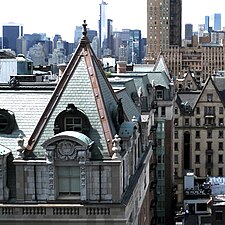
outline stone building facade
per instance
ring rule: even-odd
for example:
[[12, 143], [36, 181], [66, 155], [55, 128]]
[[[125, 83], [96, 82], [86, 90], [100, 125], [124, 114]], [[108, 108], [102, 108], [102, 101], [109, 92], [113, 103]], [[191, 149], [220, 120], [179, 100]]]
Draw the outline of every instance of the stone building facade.
[[[183, 177], [186, 171], [192, 170], [196, 176], [201, 177], [213, 176], [218, 177], [224, 176], [224, 134], [225, 130], [224, 121], [225, 120], [224, 105], [225, 100], [224, 97], [224, 87], [225, 81], [224, 77], [209, 76], [204, 84], [203, 88], [196, 90], [190, 89], [190, 85], [187, 90], [184, 86], [177, 94], [177, 98], [174, 113], [174, 123], [175, 127], [174, 142], [174, 160], [175, 174], [178, 187], [177, 191], [178, 197], [178, 202], [182, 206], [183, 194]], [[194, 84], [194, 80], [192, 78], [193, 88], [197, 88]], [[191, 77], [190, 74], [185, 78], [190, 80]]]
[[149, 110], [149, 120], [143, 121], [139, 109], [131, 111], [135, 106], [135, 102], [131, 100], [129, 105], [124, 103], [122, 99], [117, 97], [106, 77], [104, 72], [89, 43], [87, 36], [86, 23], [84, 23], [83, 36], [76, 51], [55, 88], [44, 86], [27, 87], [20, 84], [14, 87], [6, 86], [1, 86], [0, 99], [0, 216], [0, 224], [8, 225], [13, 224], [75, 224], [80, 225], [93, 224], [141, 225], [154, 224], [155, 220], [152, 206], [155, 188], [154, 168], [155, 162], [153, 156], [152, 142], [153, 143], [151, 127], [155, 125], [151, 106]]
[[182, 75], [188, 71], [188, 70], [195, 71], [195, 75], [198, 82], [203, 81], [205, 82], [209, 75], [213, 75], [219, 71], [225, 70], [225, 56], [224, 58], [225, 52], [224, 43], [223, 41], [223, 45], [213, 44], [207, 43], [209, 44], [202, 44], [197, 46], [191, 47], [184, 47], [172, 46], [163, 52], [164, 57], [170, 73], [178, 78], [182, 78]]

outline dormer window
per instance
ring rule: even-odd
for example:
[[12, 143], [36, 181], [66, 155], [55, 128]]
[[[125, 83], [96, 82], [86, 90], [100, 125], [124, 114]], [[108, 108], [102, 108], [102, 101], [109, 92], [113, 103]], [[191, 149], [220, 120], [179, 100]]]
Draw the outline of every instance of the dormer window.
[[0, 109], [0, 133], [4, 133], [8, 134], [12, 133], [13, 130], [15, 126], [15, 117], [13, 113], [11, 111], [3, 109]]
[[207, 94], [207, 100], [208, 102], [212, 102], [213, 100], [213, 95], [211, 94]]
[[158, 100], [162, 100], [163, 98], [163, 90], [157, 90], [156, 93], [156, 99]]
[[75, 131], [80, 132], [85, 134], [89, 134], [88, 133], [90, 129], [90, 124], [87, 116], [82, 111], [78, 109], [72, 104], [68, 104], [68, 105], [65, 110], [58, 114], [55, 121], [54, 128], [55, 134], [57, 134], [64, 131]]

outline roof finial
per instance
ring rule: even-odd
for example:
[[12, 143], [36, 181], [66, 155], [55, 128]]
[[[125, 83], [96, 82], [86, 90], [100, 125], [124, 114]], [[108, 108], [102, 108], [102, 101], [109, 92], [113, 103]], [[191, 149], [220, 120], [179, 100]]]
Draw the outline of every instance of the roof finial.
[[85, 22], [81, 25], [83, 25], [83, 31], [82, 33], [85, 37], [87, 34], [87, 25], [86, 20], [82, 21]]

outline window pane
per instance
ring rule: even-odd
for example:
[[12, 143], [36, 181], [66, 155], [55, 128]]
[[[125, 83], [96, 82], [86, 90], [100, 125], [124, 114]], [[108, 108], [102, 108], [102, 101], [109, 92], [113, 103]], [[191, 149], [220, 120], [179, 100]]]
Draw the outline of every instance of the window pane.
[[69, 178], [64, 178], [60, 177], [59, 180], [59, 192], [69, 192]]

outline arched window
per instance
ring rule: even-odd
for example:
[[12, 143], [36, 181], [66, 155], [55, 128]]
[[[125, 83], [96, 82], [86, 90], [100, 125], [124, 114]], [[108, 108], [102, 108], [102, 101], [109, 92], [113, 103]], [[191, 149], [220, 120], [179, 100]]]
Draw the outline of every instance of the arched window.
[[65, 108], [67, 109], [63, 111], [56, 117], [54, 127], [55, 134], [65, 131], [75, 131], [80, 132], [86, 134], [88, 134], [90, 129], [90, 124], [88, 118], [84, 113], [84, 112], [74, 106], [74, 104], [67, 104], [69, 105]]

